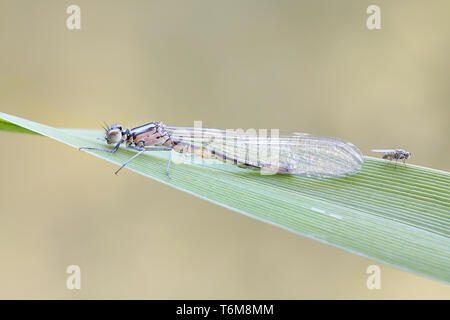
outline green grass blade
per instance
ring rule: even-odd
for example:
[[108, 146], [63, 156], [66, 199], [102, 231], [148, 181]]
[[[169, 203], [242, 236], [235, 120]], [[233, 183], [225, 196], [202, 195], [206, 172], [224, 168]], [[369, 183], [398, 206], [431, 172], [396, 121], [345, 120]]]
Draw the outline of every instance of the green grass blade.
[[[359, 174], [340, 179], [316, 179], [284, 175], [264, 176], [230, 166], [230, 170], [221, 170], [188, 164], [172, 164], [170, 180], [165, 174], [168, 154], [163, 152], [152, 152], [141, 156], [129, 164], [128, 169], [194, 195], [243, 214], [374, 260], [405, 270], [446, 282], [450, 281], [450, 173], [413, 165], [394, 165], [373, 157], [366, 157], [364, 168]], [[1, 113], [0, 129], [24, 132], [32, 132], [47, 136], [74, 147], [89, 146], [105, 147], [104, 143], [98, 140], [103, 134], [102, 130], [59, 129]], [[121, 149], [115, 154], [89, 152], [96, 156], [119, 165], [133, 155], [133, 151]]]
[[7, 121], [3, 119], [0, 119], [0, 130], [16, 132], [33, 134], [37, 134], [35, 131], [29, 130], [23, 127]]

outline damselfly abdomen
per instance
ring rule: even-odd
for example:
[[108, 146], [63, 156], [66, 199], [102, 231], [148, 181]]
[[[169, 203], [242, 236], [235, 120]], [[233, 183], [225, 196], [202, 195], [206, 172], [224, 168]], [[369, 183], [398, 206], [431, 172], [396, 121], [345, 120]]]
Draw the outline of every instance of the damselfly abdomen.
[[[349, 142], [336, 138], [322, 136], [296, 132], [280, 132], [271, 129], [269, 136], [266, 130], [246, 130], [225, 130], [196, 127], [185, 127], [167, 126], [160, 122], [153, 122], [131, 129], [124, 129], [119, 125], [106, 126], [105, 131], [105, 139], [107, 143], [116, 145], [112, 150], [86, 147], [79, 149], [98, 150], [109, 152], [116, 152], [123, 143], [129, 148], [139, 151], [117, 170], [116, 174], [131, 161], [144, 152], [149, 151], [171, 151], [190, 154], [206, 159], [217, 159], [224, 163], [233, 164], [243, 168], [256, 169], [265, 174], [288, 174], [323, 178], [345, 176], [354, 174], [360, 171], [364, 162], [362, 154], [356, 146]], [[171, 158], [170, 157], [166, 172], [168, 174]]]

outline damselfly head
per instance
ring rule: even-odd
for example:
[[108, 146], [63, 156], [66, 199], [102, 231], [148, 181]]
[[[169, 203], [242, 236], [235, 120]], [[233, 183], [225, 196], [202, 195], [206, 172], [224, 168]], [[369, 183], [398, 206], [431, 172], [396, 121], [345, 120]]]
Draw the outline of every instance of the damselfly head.
[[122, 138], [122, 128], [121, 126], [117, 124], [114, 124], [105, 129], [105, 139], [108, 144], [114, 144], [119, 143]]

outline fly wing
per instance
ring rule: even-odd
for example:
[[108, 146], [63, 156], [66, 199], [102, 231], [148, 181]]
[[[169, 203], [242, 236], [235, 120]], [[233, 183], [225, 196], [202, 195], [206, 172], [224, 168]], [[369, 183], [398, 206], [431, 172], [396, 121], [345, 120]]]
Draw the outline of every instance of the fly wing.
[[376, 150], [372, 150], [372, 152], [379, 153], [395, 152], [397, 150], [393, 149], [374, 149]]
[[361, 153], [358, 148], [351, 143], [337, 138], [294, 132], [284, 132], [260, 130], [246, 130], [225, 130], [204, 128], [182, 127], [172, 127], [166, 127], [173, 140], [212, 151], [216, 155], [225, 155], [226, 159], [238, 164], [243, 164], [261, 168], [261, 170], [270, 173], [283, 173], [306, 176], [325, 177], [336, 177], [354, 174], [361, 170], [364, 161]]

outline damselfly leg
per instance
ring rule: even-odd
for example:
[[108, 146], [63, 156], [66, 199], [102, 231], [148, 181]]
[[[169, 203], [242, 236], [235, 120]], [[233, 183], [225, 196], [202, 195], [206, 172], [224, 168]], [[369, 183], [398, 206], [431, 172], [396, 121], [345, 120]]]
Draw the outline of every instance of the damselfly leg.
[[[160, 147], [142, 148], [133, 146], [129, 146], [126, 148], [128, 148], [140, 151], [139, 152], [133, 156], [124, 163], [121, 166], [115, 173], [117, 175], [119, 171], [123, 168], [134, 159], [136, 158], [143, 153], [147, 151], [172, 151], [172, 148], [168, 147]], [[166, 173], [169, 178], [170, 178], [169, 172], [170, 162], [171, 164], [172, 153], [170, 153], [168, 164], [166, 169]]]
[[120, 168], [116, 171], [115, 172], [116, 176], [117, 175], [119, 171], [123, 168], [130, 162], [134, 159], [136, 158], [144, 152], [146, 151], [143, 147], [138, 153], [133, 156], [120, 166]]
[[[133, 160], [146, 151], [172, 151], [172, 147], [150, 147], [152, 148], [137, 147], [132, 145], [128, 145], [127, 148], [139, 151], [139, 152], [134, 155], [124, 163], [120, 166], [120, 168], [115, 172], [116, 176], [120, 170], [126, 166]], [[91, 147], [80, 147], [79, 150], [93, 150], [106, 152], [111, 153], [116, 153], [120, 146], [124, 141], [119, 141], [113, 149], [106, 149]], [[171, 152], [169, 158], [168, 164], [166, 168], [166, 174], [170, 179], [169, 170], [172, 158], [172, 152]]]
[[171, 147], [170, 150], [170, 151], [168, 163], [166, 169], [166, 174], [170, 179], [169, 169], [171, 164], [173, 151]]
[[104, 149], [92, 147], [80, 147], [79, 150], [94, 150], [107, 152], [111, 153], [115, 153], [123, 142], [122, 140], [121, 142], [117, 143], [115, 147], [112, 149]]

